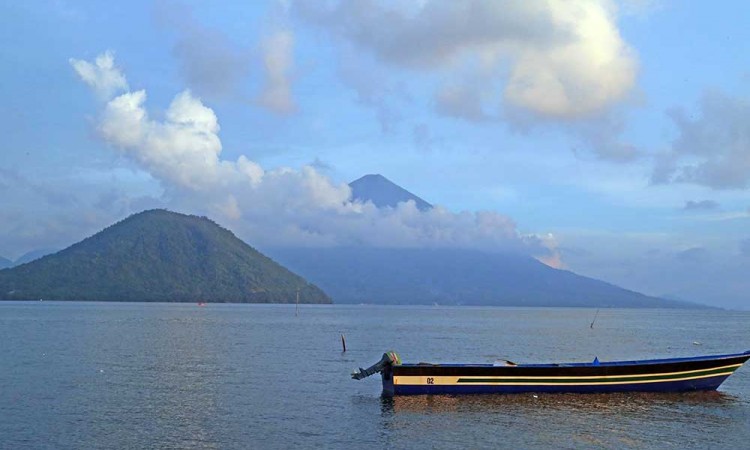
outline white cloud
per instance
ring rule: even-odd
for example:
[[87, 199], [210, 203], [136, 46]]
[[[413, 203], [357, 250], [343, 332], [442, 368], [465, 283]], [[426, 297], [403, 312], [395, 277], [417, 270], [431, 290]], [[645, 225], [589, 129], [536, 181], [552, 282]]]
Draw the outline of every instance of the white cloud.
[[561, 30], [567, 29], [571, 34], [570, 40], [552, 43], [542, 46], [525, 44], [516, 50], [517, 54], [505, 92], [506, 99], [515, 105], [546, 116], [559, 117], [579, 117], [598, 111], [622, 99], [634, 85], [637, 66], [632, 50], [624, 43], [615, 24], [612, 11], [605, 2], [585, 1], [549, 2], [553, 26]]
[[[634, 53], [620, 35], [616, 22], [616, 8], [608, 0], [551, 0], [546, 2], [477, 0], [453, 1], [427, 0], [419, 6], [371, 0], [340, 1], [325, 9], [319, 2], [301, 0], [295, 3], [298, 14], [371, 53], [385, 63], [411, 70], [451, 73], [468, 68], [490, 79], [501, 80], [505, 86], [499, 103], [503, 100], [506, 107], [522, 109], [543, 118], [566, 119], [585, 117], [602, 111], [625, 98], [635, 83], [638, 64]], [[452, 86], [447, 92], [477, 94], [473, 86]], [[463, 104], [452, 96], [451, 105]], [[473, 108], [470, 116], [480, 117]]]
[[123, 91], [128, 89], [128, 84], [126, 78], [114, 64], [114, 55], [112, 51], [108, 51], [98, 56], [93, 63], [81, 60], [71, 58], [69, 61], [72, 66], [81, 79], [88, 85], [93, 88], [99, 97], [106, 100], [110, 98], [118, 92]]
[[218, 136], [219, 126], [214, 112], [205, 106], [187, 90], [176, 96], [167, 110], [164, 123], [150, 120], [143, 104], [147, 98], [144, 90], [126, 93], [112, 100], [106, 105], [99, 128], [103, 137], [154, 173], [161, 179], [165, 179], [175, 185], [193, 190], [197, 190], [221, 181], [227, 173], [236, 170], [227, 166], [228, 163], [220, 160], [221, 142]]
[[288, 30], [276, 31], [262, 42], [263, 64], [266, 80], [259, 98], [259, 103], [272, 111], [281, 114], [288, 114], [295, 111], [296, 107], [292, 93], [290, 76], [294, 66], [293, 52], [294, 48], [294, 34]]
[[99, 130], [102, 137], [162, 183], [165, 190], [164, 201], [171, 207], [182, 211], [210, 215], [236, 231], [251, 243], [264, 246], [283, 245], [327, 246], [332, 245], [364, 245], [402, 247], [456, 247], [514, 251], [541, 256], [549, 256], [550, 240], [520, 234], [511, 218], [494, 212], [454, 213], [438, 207], [422, 213], [412, 202], [402, 203], [395, 208], [379, 209], [371, 203], [352, 202], [349, 185], [334, 183], [310, 165], [298, 170], [286, 168], [266, 170], [243, 155], [235, 161], [221, 159], [222, 145], [218, 135], [220, 127], [214, 112], [188, 91], [178, 94], [167, 109], [163, 120], [151, 119], [145, 107], [146, 93], [142, 90], [120, 95], [107, 103], [101, 116]]

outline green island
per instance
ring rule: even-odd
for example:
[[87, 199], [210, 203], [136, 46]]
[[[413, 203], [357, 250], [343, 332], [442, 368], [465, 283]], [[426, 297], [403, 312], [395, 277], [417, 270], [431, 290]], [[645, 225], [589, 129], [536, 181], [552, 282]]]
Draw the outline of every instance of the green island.
[[149, 210], [131, 216], [61, 251], [28, 263], [0, 271], [0, 300], [39, 300], [186, 302], [284, 303], [295, 303], [299, 292], [299, 303], [331, 303], [331, 299], [321, 289], [276, 263], [209, 219], [162, 210]]

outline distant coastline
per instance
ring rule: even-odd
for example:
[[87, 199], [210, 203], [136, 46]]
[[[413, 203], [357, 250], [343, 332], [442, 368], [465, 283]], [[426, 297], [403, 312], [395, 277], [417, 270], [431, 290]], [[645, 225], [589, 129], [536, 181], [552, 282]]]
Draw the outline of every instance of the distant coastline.
[[68, 248], [16, 267], [0, 270], [0, 300], [36, 300], [40, 299], [66, 301], [212, 303], [295, 303], [299, 293], [300, 303], [406, 305], [410, 304], [462, 306], [622, 308], [709, 308], [700, 304], [652, 297], [567, 271], [552, 268], [528, 256], [463, 249], [412, 249], [355, 247], [266, 249], [264, 254], [240, 240], [230, 231], [203, 217], [186, 215], [163, 210], [151, 210], [135, 214]]

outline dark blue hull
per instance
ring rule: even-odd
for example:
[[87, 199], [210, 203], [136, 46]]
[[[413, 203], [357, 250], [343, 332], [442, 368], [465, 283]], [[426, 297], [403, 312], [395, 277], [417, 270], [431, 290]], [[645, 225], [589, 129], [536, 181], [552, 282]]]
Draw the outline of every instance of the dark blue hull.
[[750, 353], [655, 360], [559, 364], [538, 364], [501, 366], [461, 364], [388, 364], [381, 372], [383, 384], [383, 395], [430, 395], [541, 393], [601, 393], [624, 392], [682, 392], [715, 390], [738, 368], [750, 358]]
[[729, 376], [720, 376], [698, 380], [655, 383], [649, 385], [635, 384], [628, 384], [613, 386], [592, 386], [588, 385], [576, 386], [505, 386], [483, 385], [468, 386], [464, 385], [402, 385], [389, 389], [384, 385], [384, 395], [388, 396], [399, 395], [452, 395], [475, 394], [507, 394], [530, 393], [598, 393], [631, 392], [679, 392], [716, 390]]

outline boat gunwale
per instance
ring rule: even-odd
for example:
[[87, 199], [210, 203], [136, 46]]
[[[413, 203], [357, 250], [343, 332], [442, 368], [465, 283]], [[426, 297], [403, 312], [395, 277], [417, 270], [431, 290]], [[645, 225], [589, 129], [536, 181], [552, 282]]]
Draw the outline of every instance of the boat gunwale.
[[739, 353], [690, 357], [637, 360], [608, 361], [586, 362], [556, 363], [538, 363], [527, 364], [523, 363], [515, 364], [498, 365], [490, 363], [404, 363], [392, 366], [397, 367], [412, 368], [410, 367], [427, 368], [433, 367], [438, 368], [554, 368], [577, 367], [622, 367], [666, 364], [691, 362], [714, 361], [744, 357], [750, 357], [750, 350], [742, 353]]

